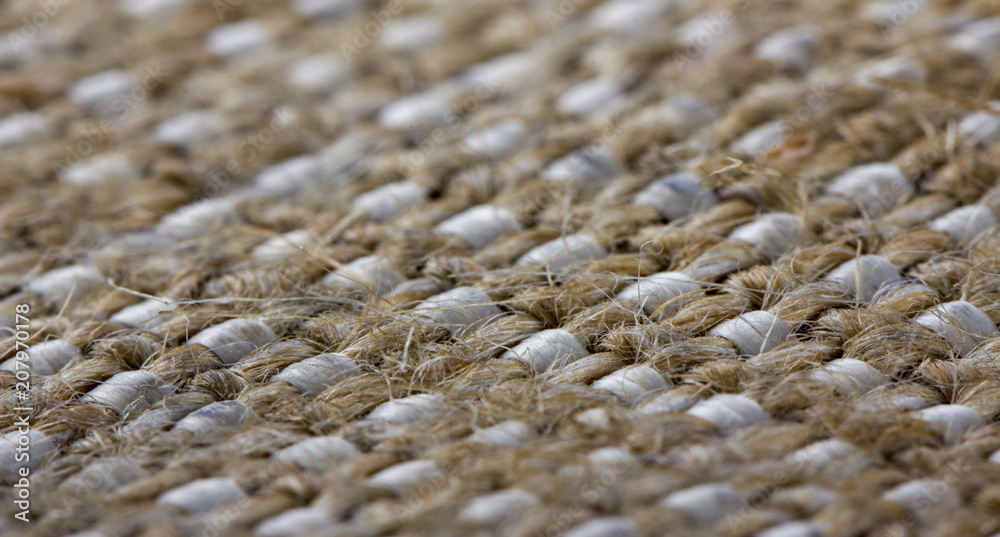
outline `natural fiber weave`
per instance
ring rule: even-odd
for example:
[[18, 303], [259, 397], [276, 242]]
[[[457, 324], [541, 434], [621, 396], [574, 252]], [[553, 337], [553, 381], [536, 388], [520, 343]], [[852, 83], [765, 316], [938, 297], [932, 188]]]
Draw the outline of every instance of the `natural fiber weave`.
[[[996, 67], [1000, 50], [1000, 8], [991, 1], [571, 0], [293, 0], [125, 0], [85, 2], [11, 0], [0, 8], [0, 323], [9, 328], [0, 342], [0, 531], [6, 535], [169, 536], [221, 535], [806, 536], [988, 536], [1000, 531], [1000, 236], [1000, 143]], [[30, 523], [18, 519], [18, 473], [30, 468]], [[15, 460], [22, 419], [30, 420], [30, 462]], [[30, 390], [18, 385], [18, 356], [31, 365]]]

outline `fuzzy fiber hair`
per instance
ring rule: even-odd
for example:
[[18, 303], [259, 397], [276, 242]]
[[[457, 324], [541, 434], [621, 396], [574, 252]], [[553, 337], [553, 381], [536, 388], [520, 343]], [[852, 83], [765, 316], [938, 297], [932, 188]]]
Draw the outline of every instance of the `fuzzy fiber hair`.
[[1000, 535], [1000, 87], [1000, 5], [990, 0], [285, 0], [42, 0], [0, 2], [0, 534], [99, 537], [293, 536], [738, 537], [931, 537]]

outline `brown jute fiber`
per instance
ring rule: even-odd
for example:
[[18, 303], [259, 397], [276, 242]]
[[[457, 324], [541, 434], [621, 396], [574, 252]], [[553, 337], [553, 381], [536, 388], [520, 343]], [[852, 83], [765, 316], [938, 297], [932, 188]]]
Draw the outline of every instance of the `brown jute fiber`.
[[993, 1], [573, 0], [11, 0], [0, 4], [0, 534], [103, 537], [284, 536], [650, 536], [871, 537], [1000, 535], [1000, 184], [1000, 5]]

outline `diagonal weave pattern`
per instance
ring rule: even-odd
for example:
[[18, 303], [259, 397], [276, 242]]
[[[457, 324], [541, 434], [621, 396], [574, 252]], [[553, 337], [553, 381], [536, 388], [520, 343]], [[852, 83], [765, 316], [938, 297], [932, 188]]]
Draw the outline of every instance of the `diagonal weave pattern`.
[[[0, 6], [0, 320], [7, 329], [0, 343], [0, 529], [4, 534], [101, 536], [292, 535], [739, 536], [988, 536], [1000, 531], [1000, 235], [1000, 121], [994, 70], [1000, 59], [1000, 20], [995, 2], [711, 0], [390, 0], [126, 0], [87, 2], [13, 0]], [[30, 523], [16, 519], [19, 469], [30, 468]], [[30, 462], [15, 458], [24, 416], [30, 418]], [[22, 364], [30, 362], [30, 389], [17, 385]]]

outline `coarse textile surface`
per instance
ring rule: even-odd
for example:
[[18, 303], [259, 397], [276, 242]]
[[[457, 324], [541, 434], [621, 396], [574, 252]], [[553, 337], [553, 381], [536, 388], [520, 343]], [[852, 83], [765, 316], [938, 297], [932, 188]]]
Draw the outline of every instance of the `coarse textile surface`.
[[260, 536], [875, 536], [987, 536], [1000, 534], [1000, 183], [1000, 4], [994, 1], [588, 0], [10, 0], [0, 3], [0, 409], [0, 533], [6, 535], [115, 537]]

